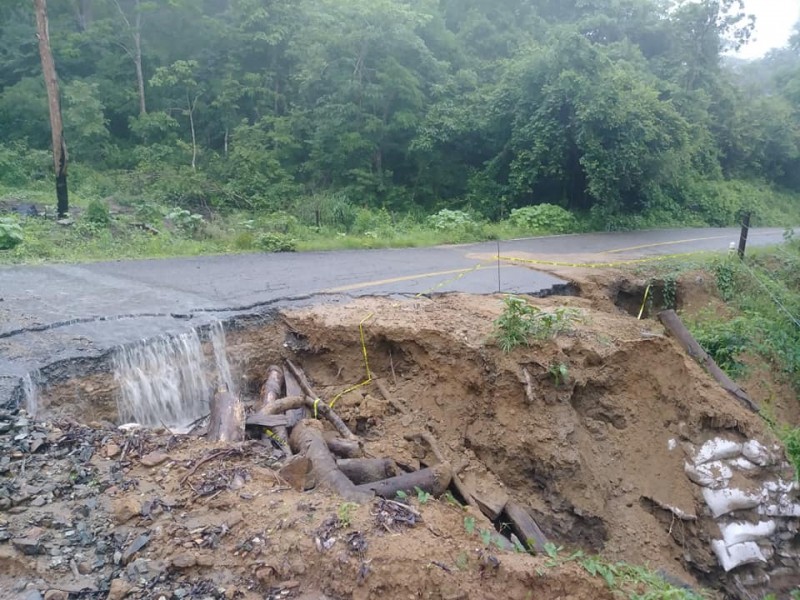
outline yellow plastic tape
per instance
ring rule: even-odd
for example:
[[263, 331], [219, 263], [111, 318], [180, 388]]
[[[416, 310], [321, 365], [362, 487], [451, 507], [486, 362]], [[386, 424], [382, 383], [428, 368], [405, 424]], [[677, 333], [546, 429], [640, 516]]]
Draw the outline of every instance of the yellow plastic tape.
[[[364, 324], [369, 320], [374, 317], [374, 313], [371, 313], [362, 319], [359, 325], [360, 338], [362, 353], [364, 359], [366, 375], [366, 379], [360, 383], [346, 389], [335, 396], [330, 403], [329, 406], [333, 408], [338, 400], [345, 395], [369, 384], [374, 380], [369, 364], [368, 352], [366, 346], [366, 342], [364, 328]], [[316, 416], [316, 402], [315, 404], [315, 418]]]
[[651, 289], [652, 284], [648, 284], [646, 288], [643, 300], [638, 316], [638, 320], [641, 320], [643, 316], [648, 297]]
[[707, 251], [673, 254], [637, 259], [632, 259], [621, 261], [602, 263], [574, 263], [533, 259], [526, 259], [514, 257], [500, 256], [499, 259], [510, 262], [553, 266], [557, 266], [579, 268], [610, 268], [628, 265], [665, 261], [677, 258], [684, 258], [688, 256], [704, 254], [708, 254]]

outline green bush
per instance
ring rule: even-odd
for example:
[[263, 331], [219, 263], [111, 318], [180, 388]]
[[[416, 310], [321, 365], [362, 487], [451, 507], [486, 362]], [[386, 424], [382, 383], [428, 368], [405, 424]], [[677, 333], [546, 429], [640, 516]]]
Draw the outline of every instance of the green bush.
[[577, 221], [573, 214], [561, 207], [550, 204], [540, 204], [512, 210], [510, 220], [513, 225], [530, 231], [556, 233], [569, 233], [577, 230]]
[[354, 221], [350, 230], [353, 233], [367, 236], [368, 237], [376, 237], [384, 233], [392, 231], [392, 218], [390, 214], [386, 209], [372, 210], [365, 208], [360, 208], [356, 210]]
[[176, 227], [185, 234], [192, 236], [197, 236], [202, 232], [206, 224], [205, 221], [201, 215], [192, 213], [186, 209], [176, 208], [165, 217]]
[[257, 244], [260, 249], [265, 252], [292, 252], [296, 251], [297, 243], [294, 239], [285, 234], [277, 233], [266, 233], [258, 236]]
[[10, 250], [18, 246], [24, 241], [22, 229], [16, 221], [6, 217], [0, 217], [0, 250]]
[[434, 229], [438, 231], [453, 231], [461, 229], [465, 229], [476, 226], [477, 224], [471, 215], [466, 212], [458, 210], [442, 209], [437, 213], [428, 217], [427, 223]]
[[738, 317], [733, 319], [721, 321], [712, 321], [694, 325], [691, 329], [698, 342], [722, 369], [732, 377], [737, 377], [743, 374], [744, 366], [738, 358], [750, 347], [753, 334], [751, 320], [745, 317]]
[[507, 353], [519, 346], [530, 344], [531, 340], [543, 341], [554, 337], [559, 334], [570, 330], [575, 323], [580, 320], [580, 313], [575, 309], [559, 307], [552, 311], [546, 311], [530, 304], [523, 299], [510, 295], [504, 298], [505, 307], [502, 314], [494, 322], [496, 338], [502, 350]]
[[109, 208], [105, 201], [95, 199], [89, 202], [86, 212], [86, 219], [94, 225], [103, 227], [108, 225], [110, 223], [111, 219]]

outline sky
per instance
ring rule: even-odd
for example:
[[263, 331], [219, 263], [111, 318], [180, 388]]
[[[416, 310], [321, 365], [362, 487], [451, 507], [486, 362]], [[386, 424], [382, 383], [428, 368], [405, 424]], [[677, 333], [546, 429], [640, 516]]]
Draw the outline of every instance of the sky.
[[784, 46], [790, 38], [795, 24], [800, 18], [800, 0], [745, 0], [745, 9], [748, 14], [755, 14], [757, 19], [754, 39], [741, 50], [737, 55], [746, 59], [759, 58], [772, 49]]

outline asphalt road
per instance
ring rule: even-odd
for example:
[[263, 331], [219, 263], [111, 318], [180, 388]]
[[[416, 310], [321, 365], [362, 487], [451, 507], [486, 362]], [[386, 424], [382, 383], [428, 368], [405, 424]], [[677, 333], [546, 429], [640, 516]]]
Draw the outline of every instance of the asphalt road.
[[[343, 296], [409, 294], [456, 291], [474, 293], [510, 292], [538, 294], [564, 282], [549, 274], [533, 270], [534, 264], [503, 261], [498, 272], [496, 242], [489, 243], [417, 249], [324, 252], [295, 254], [264, 254], [20, 267], [0, 267], [0, 397], [26, 373], [64, 359], [102, 355], [115, 346], [165, 333], [179, 332], [194, 325], [278, 303], [323, 301]], [[570, 262], [615, 262], [656, 255], [702, 251], [726, 251], [731, 242], [738, 240], [738, 229], [690, 229], [559, 236], [501, 242], [500, 256]], [[781, 243], [783, 229], [753, 229], [750, 238], [751, 246]]]

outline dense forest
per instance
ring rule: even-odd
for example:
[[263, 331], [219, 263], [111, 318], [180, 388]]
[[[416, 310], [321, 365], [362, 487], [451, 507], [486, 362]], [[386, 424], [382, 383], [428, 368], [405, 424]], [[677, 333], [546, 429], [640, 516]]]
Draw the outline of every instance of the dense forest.
[[[770, 216], [772, 198], [800, 206], [800, 144], [800, 23], [791, 44], [752, 64], [728, 56], [752, 36], [754, 21], [736, 0], [68, 0], [49, 3], [50, 36], [60, 83], [72, 185], [94, 184], [98, 194], [132, 202], [146, 200], [190, 210], [308, 213], [346, 220], [352, 207], [398, 214], [428, 215], [447, 208], [490, 220], [504, 219], [515, 208], [545, 203], [560, 206], [600, 226], [625, 226], [634, 214], [652, 217], [642, 224], [686, 223], [731, 224], [743, 208]], [[33, 7], [29, 0], [2, 0], [0, 14], [0, 182], [9, 188], [52, 177], [47, 97], [39, 59]]]

